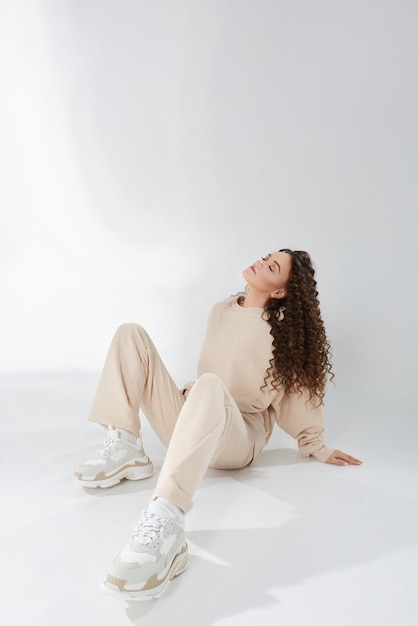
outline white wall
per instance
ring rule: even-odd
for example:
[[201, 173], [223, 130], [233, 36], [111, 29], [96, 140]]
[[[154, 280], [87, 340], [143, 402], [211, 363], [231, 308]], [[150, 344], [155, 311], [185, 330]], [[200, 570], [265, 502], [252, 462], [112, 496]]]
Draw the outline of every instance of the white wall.
[[77, 369], [99, 370], [115, 327], [125, 321], [138, 321], [148, 328], [178, 383], [192, 377], [210, 304], [242, 289], [241, 269], [267, 251], [287, 246], [309, 250], [316, 263], [322, 307], [332, 342], [339, 398], [350, 392], [366, 395], [376, 404], [396, 407], [399, 401], [415, 404], [417, 376], [416, 290], [418, 50], [416, 31], [418, 4], [413, 0], [282, 0], [43, 0], [1, 2], [0, 47], [1, 225], [0, 236], [0, 373]]

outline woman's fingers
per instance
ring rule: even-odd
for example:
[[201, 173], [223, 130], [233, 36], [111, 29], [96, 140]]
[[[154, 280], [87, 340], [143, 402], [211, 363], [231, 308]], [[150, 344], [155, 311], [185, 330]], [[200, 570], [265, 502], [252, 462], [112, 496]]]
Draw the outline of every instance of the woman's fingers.
[[327, 463], [334, 464], [342, 466], [349, 465], [361, 465], [362, 461], [350, 455], [339, 450], [334, 450], [333, 452], [327, 460]]

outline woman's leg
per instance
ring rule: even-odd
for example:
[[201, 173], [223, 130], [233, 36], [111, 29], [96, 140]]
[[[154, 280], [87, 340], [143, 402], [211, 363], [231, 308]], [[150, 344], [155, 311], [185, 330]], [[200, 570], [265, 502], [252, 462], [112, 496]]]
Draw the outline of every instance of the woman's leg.
[[219, 377], [213, 374], [205, 374], [196, 381], [178, 417], [154, 494], [153, 498], [162, 497], [172, 502], [186, 513], [193, 507], [193, 495], [201, 479], [209, 466], [222, 469], [234, 469], [244, 467], [253, 460], [255, 441], [266, 437], [262, 426], [256, 422], [250, 423], [244, 419], [231, 395]]
[[183, 393], [178, 388], [168, 372], [149, 336], [143, 328], [136, 324], [123, 324], [117, 331], [110, 345], [91, 411], [88, 419], [104, 425], [127, 430], [139, 436], [141, 429], [139, 410], [142, 408], [153, 429], [164, 444], [168, 445], [179, 413], [185, 401]]
[[121, 479], [138, 480], [151, 476], [153, 472], [153, 464], [143, 449], [139, 411], [141, 407], [147, 416], [153, 428], [164, 444], [168, 444], [179, 412], [186, 400], [168, 373], [153, 343], [143, 328], [134, 324], [125, 324], [118, 329], [110, 346], [89, 418], [91, 420], [111, 428], [96, 455], [80, 465], [74, 474], [74, 479], [77, 483], [90, 488], [107, 488], [119, 483]]
[[147, 599], [159, 596], [172, 579], [184, 571], [188, 564], [188, 549], [183, 524], [170, 505], [174, 504], [186, 513], [192, 506], [192, 497], [208, 466], [227, 469], [243, 467], [252, 461], [255, 446], [265, 434], [258, 422], [244, 419], [230, 394], [218, 376], [206, 373], [196, 381], [178, 417], [152, 502], [142, 515], [129, 542], [114, 560], [105, 578], [104, 584], [110, 590], [123, 594], [129, 599]]

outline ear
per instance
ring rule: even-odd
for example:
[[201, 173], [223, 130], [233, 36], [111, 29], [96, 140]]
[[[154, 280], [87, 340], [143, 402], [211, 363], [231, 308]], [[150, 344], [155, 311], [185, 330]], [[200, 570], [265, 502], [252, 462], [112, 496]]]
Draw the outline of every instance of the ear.
[[272, 293], [270, 297], [275, 298], [279, 299], [284, 298], [287, 294], [285, 287], [280, 289]]

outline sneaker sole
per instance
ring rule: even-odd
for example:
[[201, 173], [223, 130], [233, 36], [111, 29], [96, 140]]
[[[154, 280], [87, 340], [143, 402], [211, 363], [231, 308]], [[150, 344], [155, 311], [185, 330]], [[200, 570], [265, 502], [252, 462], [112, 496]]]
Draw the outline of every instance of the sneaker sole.
[[99, 481], [92, 479], [90, 480], [79, 477], [75, 474], [73, 479], [75, 483], [88, 488], [108, 488], [119, 484], [123, 479], [132, 480], [140, 480], [148, 478], [152, 476], [154, 472], [154, 468], [151, 462], [146, 466], [125, 468], [120, 472], [113, 475], [105, 479]]
[[101, 585], [101, 589], [107, 594], [128, 601], [147, 601], [159, 598], [166, 590], [170, 582], [185, 571], [189, 564], [188, 546], [186, 542], [184, 550], [176, 555], [168, 572], [162, 583], [157, 587], [151, 589], [135, 591], [136, 590], [126, 590], [121, 588], [126, 581], [114, 579], [108, 575]]

